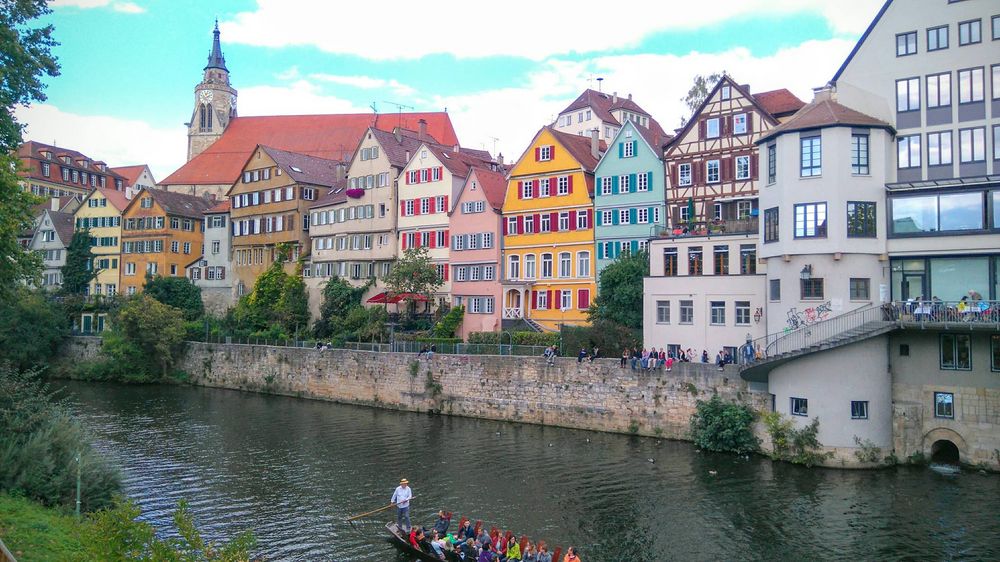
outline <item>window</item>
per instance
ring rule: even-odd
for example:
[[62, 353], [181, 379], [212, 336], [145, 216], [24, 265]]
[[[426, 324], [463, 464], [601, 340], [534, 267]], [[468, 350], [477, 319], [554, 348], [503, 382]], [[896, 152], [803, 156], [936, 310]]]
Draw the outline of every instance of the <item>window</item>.
[[768, 183], [771, 184], [775, 183], [776, 179], [776, 144], [770, 144], [767, 148], [768, 176]]
[[769, 300], [774, 302], [775, 301], [781, 301], [781, 288], [780, 279], [773, 279], [769, 281]]
[[529, 199], [533, 198], [533, 182], [529, 181], [521, 181], [522, 191], [522, 199]]
[[515, 280], [520, 279], [520, 256], [514, 255], [509, 257], [508, 264], [508, 279]]
[[567, 195], [569, 192], [569, 184], [570, 176], [562, 176], [557, 179], [557, 195]]
[[619, 219], [619, 224], [630, 224], [630, 218], [629, 209], [618, 209]]
[[948, 48], [948, 33], [949, 27], [946, 25], [927, 29], [927, 51], [934, 51]]
[[550, 197], [550, 179], [546, 178], [539, 180], [539, 197]]
[[688, 163], [678, 165], [678, 182], [680, 186], [688, 186], [692, 184], [692, 165]]
[[713, 247], [713, 257], [714, 275], [729, 275], [729, 249], [728, 245], [718, 245]]
[[571, 265], [572, 267], [571, 258], [571, 254], [567, 252], [559, 253], [559, 277], [567, 278], [572, 276]]
[[558, 231], [569, 231], [569, 212], [561, 212], [558, 216]]
[[679, 208], [679, 214], [681, 222], [686, 222], [692, 219], [690, 209], [687, 205], [684, 205]]
[[971, 69], [961, 70], [958, 73], [959, 104], [968, 103], [980, 102], [984, 100], [984, 69], [980, 67]]
[[679, 300], [680, 318], [680, 324], [693, 324], [693, 300]]
[[548, 291], [538, 291], [534, 291], [536, 302], [536, 309], [544, 310], [549, 308], [548, 297]]
[[958, 24], [959, 38], [959, 45], [964, 46], [981, 42], [981, 19], [971, 20], [972, 21], [961, 22]]
[[751, 317], [750, 310], [750, 301], [735, 301], [735, 311], [736, 315], [735, 324], [738, 326], [749, 326]]
[[952, 131], [941, 131], [943, 132], [927, 133], [928, 163], [929, 166], [947, 165], [952, 165]]
[[714, 203], [713, 208], [713, 218], [717, 220], [722, 220], [722, 203]]
[[602, 177], [601, 180], [601, 195], [612, 195], [613, 178], [611, 177]]
[[991, 66], [992, 82], [992, 100], [1000, 100], [1000, 64]]
[[635, 142], [633, 141], [621, 142], [622, 153], [622, 157], [626, 158], [630, 158], [635, 156]]
[[706, 177], [708, 183], [718, 183], [720, 180], [720, 160], [709, 160], [706, 164]]
[[896, 56], [905, 56], [915, 54], [917, 51], [917, 31], [896, 34]]
[[702, 247], [693, 247], [688, 247], [688, 254], [689, 268], [688, 275], [703, 275], [703, 260]]
[[524, 216], [523, 223], [524, 234], [530, 234], [534, 233], [534, 215], [529, 214]]
[[800, 300], [819, 300], [823, 299], [824, 293], [824, 283], [822, 278], [812, 278], [808, 279], [800, 279]]
[[552, 152], [552, 146], [547, 145], [539, 147], [539, 161], [547, 161], [551, 160]]
[[767, 243], [774, 242], [779, 240], [779, 210], [778, 206], [773, 208], [765, 209], [764, 214], [764, 242]]
[[811, 238], [826, 237], [827, 233], [827, 226], [826, 203], [809, 203], [795, 205], [794, 209], [795, 213], [795, 238]]
[[898, 137], [898, 141], [897, 145], [898, 151], [898, 169], [920, 168], [921, 164], [921, 159], [920, 134], [915, 135], [903, 136]]
[[870, 279], [866, 278], [850, 278], [849, 284], [850, 298], [851, 300], [862, 301], [866, 301], [870, 299]]
[[940, 334], [940, 368], [943, 370], [971, 370], [971, 334]]
[[821, 145], [821, 138], [818, 136], [800, 138], [801, 164], [800, 176], [804, 177], [821, 176], [822, 168]]
[[792, 415], [799, 416], [808, 416], [808, 400], [804, 398], [790, 397], [790, 411]]
[[847, 234], [848, 238], [873, 238], [877, 237], [876, 208], [876, 202], [865, 202], [849, 201], [847, 204]]
[[740, 244], [740, 274], [747, 275], [756, 274], [756, 245], [752, 244]]
[[577, 230], [585, 230], [589, 228], [588, 217], [589, 216], [587, 211], [578, 211], [576, 215], [576, 226]]
[[721, 88], [720, 93], [720, 100], [729, 100], [731, 97], [731, 87], [727, 85]]
[[851, 401], [851, 419], [868, 419], [868, 401]]
[[552, 254], [546, 253], [541, 255], [541, 278], [553, 278], [553, 259]]
[[725, 325], [726, 320], [725, 319], [726, 306], [724, 301], [710, 301], [710, 320], [712, 325]]
[[942, 74], [931, 75], [926, 78], [927, 88], [927, 108], [933, 108], [950, 106], [951, 100], [950, 73], [944, 73]]
[[649, 175], [646, 173], [641, 173], [637, 175], [637, 183], [636, 187], [637, 192], [647, 192], [649, 189]]
[[586, 278], [590, 276], [590, 255], [589, 251], [577, 252], [577, 277]]
[[[540, 217], [540, 232], [551, 232], [551, 215], [547, 213], [543, 213]], [[610, 217], [605, 224], [610, 224]], [[606, 215], [609, 217], [612, 215]], [[609, 213], [611, 212], [607, 211]]]
[[909, 78], [896, 81], [896, 94], [897, 112], [916, 111], [920, 109], [920, 82], [919, 78]]
[[706, 138], [718, 138], [720, 135], [720, 123], [719, 118], [711, 118], [706, 121]]
[[1000, 160], [1000, 125], [994, 125], [993, 130], [993, 156], [994, 160]]
[[869, 136], [866, 134], [852, 134], [851, 164], [852, 173], [859, 175], [869, 175]]
[[420, 206], [420, 214], [425, 215], [430, 213], [430, 198], [423, 198], [419, 200]]
[[736, 179], [750, 179], [750, 156], [737, 156], [735, 160], [736, 174]]
[[572, 290], [562, 290], [560, 294], [560, 310], [568, 310], [572, 309]]
[[985, 128], [981, 128], [963, 129], [959, 131], [960, 139], [960, 163], [981, 162], [985, 160]]
[[657, 301], [656, 305], [657, 307], [657, 311], [656, 324], [670, 324], [670, 301]]
[[745, 134], [747, 131], [747, 115], [748, 114], [744, 113], [733, 115], [733, 134], [739, 135], [740, 134]]
[[525, 279], [536, 279], [536, 258], [534, 254], [529, 254], [524, 256]]
[[145, 197], [141, 200], [140, 204], [141, 208], [152, 208], [152, 205], [153, 201], [151, 197]]
[[1000, 40], [1000, 15], [992, 16], [992, 40]]
[[663, 252], [664, 260], [664, 276], [678, 276], [678, 257], [677, 248], [673, 248], [665, 248]]
[[435, 213], [442, 213], [446, 212], [445, 204], [446, 198], [445, 196], [437, 196], [435, 199]]
[[943, 418], [954, 419], [954, 400], [953, 393], [939, 392], [934, 392], [934, 416], [938, 418]]

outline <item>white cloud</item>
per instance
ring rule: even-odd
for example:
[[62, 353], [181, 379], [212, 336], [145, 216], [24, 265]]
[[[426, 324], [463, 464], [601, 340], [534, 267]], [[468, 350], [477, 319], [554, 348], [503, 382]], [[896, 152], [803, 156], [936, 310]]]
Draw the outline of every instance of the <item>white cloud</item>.
[[[312, 45], [326, 52], [351, 54], [370, 59], [415, 59], [431, 54], [446, 53], [469, 58], [504, 55], [540, 60], [558, 54], [598, 52], [634, 46], [650, 34], [673, 30], [691, 30], [752, 16], [814, 13], [826, 19], [835, 32], [856, 35], [863, 31], [881, 4], [883, 0], [843, 0], [833, 3], [828, 0], [704, 0], [700, 2], [637, 0], [630, 5], [627, 13], [638, 15], [623, 22], [629, 33], [613, 32], [614, 24], [602, 29], [599, 19], [606, 16], [607, 3], [584, 3], [572, 10], [557, 2], [511, 0], [482, 15], [482, 4], [451, 0], [431, 9], [413, 9], [412, 1], [386, 0], [379, 4], [379, 14], [373, 18], [370, 4], [362, 2], [326, 2], [318, 0], [257, 0], [256, 9], [239, 13], [221, 25], [226, 41], [268, 47]], [[377, 30], [368, 25], [339, 25], [331, 33], [331, 22], [376, 22]]]
[[132, 2], [128, 1], [106, 0], [53, 0], [48, 4], [54, 9], [70, 7], [72, 8], [85, 9], [102, 8], [111, 7], [114, 11], [131, 14], [145, 13], [146, 9]]
[[366, 76], [355, 76], [335, 75], [320, 73], [310, 74], [309, 78], [319, 81], [349, 86], [361, 89], [388, 89], [398, 96], [411, 96], [416, 92], [414, 88], [401, 83], [394, 79], [385, 79]]
[[553, 122], [558, 113], [587, 86], [597, 88], [596, 82], [588, 83], [588, 77], [604, 77], [603, 88], [606, 92], [617, 91], [620, 96], [633, 95], [634, 100], [658, 119], [668, 133], [678, 126], [687, 109], [681, 101], [696, 75], [725, 70], [738, 82], [750, 85], [752, 93], [786, 87], [806, 102], [812, 100], [812, 88], [824, 85], [832, 76], [853, 46], [853, 41], [836, 39], [825, 41], [811, 41], [795, 47], [783, 49], [768, 57], [754, 57], [748, 50], [740, 48], [721, 53], [708, 54], [693, 52], [682, 56], [645, 54], [598, 57], [586, 62], [546, 61], [541, 70], [529, 75], [526, 85], [457, 96], [440, 95], [431, 97], [427, 103], [435, 108], [447, 107], [463, 145], [494, 150], [493, 136], [499, 138], [496, 147], [508, 161], [519, 156], [540, 126]]
[[244, 115], [289, 115], [350, 113], [367, 112], [371, 109], [358, 107], [348, 100], [323, 94], [319, 87], [305, 79], [299, 79], [285, 86], [262, 85], [239, 88], [239, 114]]
[[19, 121], [27, 125], [24, 136], [25, 140], [35, 140], [77, 150], [95, 159], [103, 160], [110, 166], [132, 165], [145, 163], [149, 165], [156, 179], [161, 180], [171, 173], [186, 160], [186, 130], [182, 127], [165, 129], [154, 127], [143, 121], [99, 115], [82, 115], [66, 112], [51, 104], [37, 104], [31, 106], [18, 108], [15, 112]]

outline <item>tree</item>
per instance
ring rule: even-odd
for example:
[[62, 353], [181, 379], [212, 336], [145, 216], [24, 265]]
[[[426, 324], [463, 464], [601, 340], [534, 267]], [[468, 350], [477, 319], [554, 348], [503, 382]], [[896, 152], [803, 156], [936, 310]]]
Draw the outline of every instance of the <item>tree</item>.
[[643, 278], [649, 275], [649, 255], [645, 250], [639, 252], [624, 254], [602, 270], [600, 274], [600, 294], [588, 312], [591, 322], [610, 322], [631, 329], [642, 329], [643, 297]]
[[284, 328], [287, 334], [294, 334], [297, 338], [300, 331], [308, 328], [310, 317], [308, 298], [304, 282], [301, 273], [301, 265], [298, 265], [294, 274], [286, 276], [280, 297], [275, 310], [276, 319]]
[[341, 277], [332, 277], [323, 287], [323, 299], [320, 309], [319, 317], [315, 323], [313, 330], [316, 338], [325, 338], [335, 335], [343, 323], [344, 319], [351, 310], [362, 306], [362, 299], [370, 284], [359, 287], [355, 287]]
[[[436, 266], [431, 260], [425, 247], [405, 249], [402, 257], [396, 260], [388, 275], [384, 280], [389, 293], [393, 295], [421, 295], [429, 299], [432, 293], [443, 284], [443, 280], [438, 276]], [[406, 297], [408, 307], [412, 312], [416, 306], [413, 298]]]
[[233, 311], [232, 317], [238, 327], [263, 337], [279, 339], [286, 338], [300, 329], [308, 327], [309, 315], [308, 299], [301, 275], [301, 264], [297, 265], [295, 273], [290, 276], [284, 269], [291, 248], [286, 244], [282, 244], [277, 247], [278, 256], [268, 269], [258, 277], [251, 292], [240, 299]]
[[[710, 91], [721, 78], [726, 74], [724, 70], [722, 72], [718, 72], [711, 74], [706, 77], [699, 74], [694, 77], [693, 83], [687, 94], [681, 100], [688, 108], [692, 115], [698, 110]], [[690, 117], [682, 117], [680, 125], [684, 126]]]
[[111, 329], [104, 333], [103, 352], [121, 369], [128, 369], [122, 378], [143, 381], [167, 376], [177, 360], [183, 347], [185, 332], [183, 314], [180, 309], [162, 303], [149, 295], [143, 293], [129, 298], [112, 316]]
[[89, 229], [75, 231], [66, 250], [66, 264], [61, 268], [63, 283], [61, 290], [65, 295], [79, 295], [84, 294], [90, 283], [99, 274], [94, 264], [91, 250]]
[[204, 314], [204, 307], [201, 290], [188, 279], [183, 277], [165, 277], [160, 275], [148, 278], [143, 289], [144, 293], [154, 298], [161, 303], [169, 305], [179, 309], [183, 312], [184, 318], [189, 321], [201, 318]]
[[10, 299], [0, 299], [0, 318], [5, 319], [0, 324], [0, 362], [7, 361], [15, 368], [29, 369], [43, 364], [54, 355], [67, 332], [67, 324], [66, 317], [56, 304], [40, 291], [33, 291], [23, 287], [18, 287]]
[[690, 420], [691, 432], [694, 443], [701, 449], [718, 452], [732, 452], [740, 455], [758, 451], [759, 439], [755, 436], [753, 425], [756, 419], [756, 414], [748, 405], [736, 403], [724, 403], [716, 393], [709, 401], [697, 400], [696, 409]]

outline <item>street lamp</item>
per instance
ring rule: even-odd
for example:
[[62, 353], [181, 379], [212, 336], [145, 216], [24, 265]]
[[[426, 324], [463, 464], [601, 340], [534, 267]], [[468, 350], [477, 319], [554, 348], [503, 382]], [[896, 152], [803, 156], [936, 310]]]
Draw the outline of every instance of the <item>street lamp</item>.
[[812, 264], [806, 264], [800, 272], [800, 278], [803, 280], [810, 280], [812, 273]]

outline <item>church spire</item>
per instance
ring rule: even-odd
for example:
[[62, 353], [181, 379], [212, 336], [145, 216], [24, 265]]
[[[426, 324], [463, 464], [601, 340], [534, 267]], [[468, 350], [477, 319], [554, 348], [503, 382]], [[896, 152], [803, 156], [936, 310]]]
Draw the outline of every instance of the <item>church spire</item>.
[[213, 33], [214, 37], [213, 42], [212, 49], [208, 58], [208, 63], [205, 69], [214, 68], [223, 70], [228, 72], [223, 54], [221, 49], [220, 38], [220, 33], [218, 25], [218, 20], [216, 19]]

